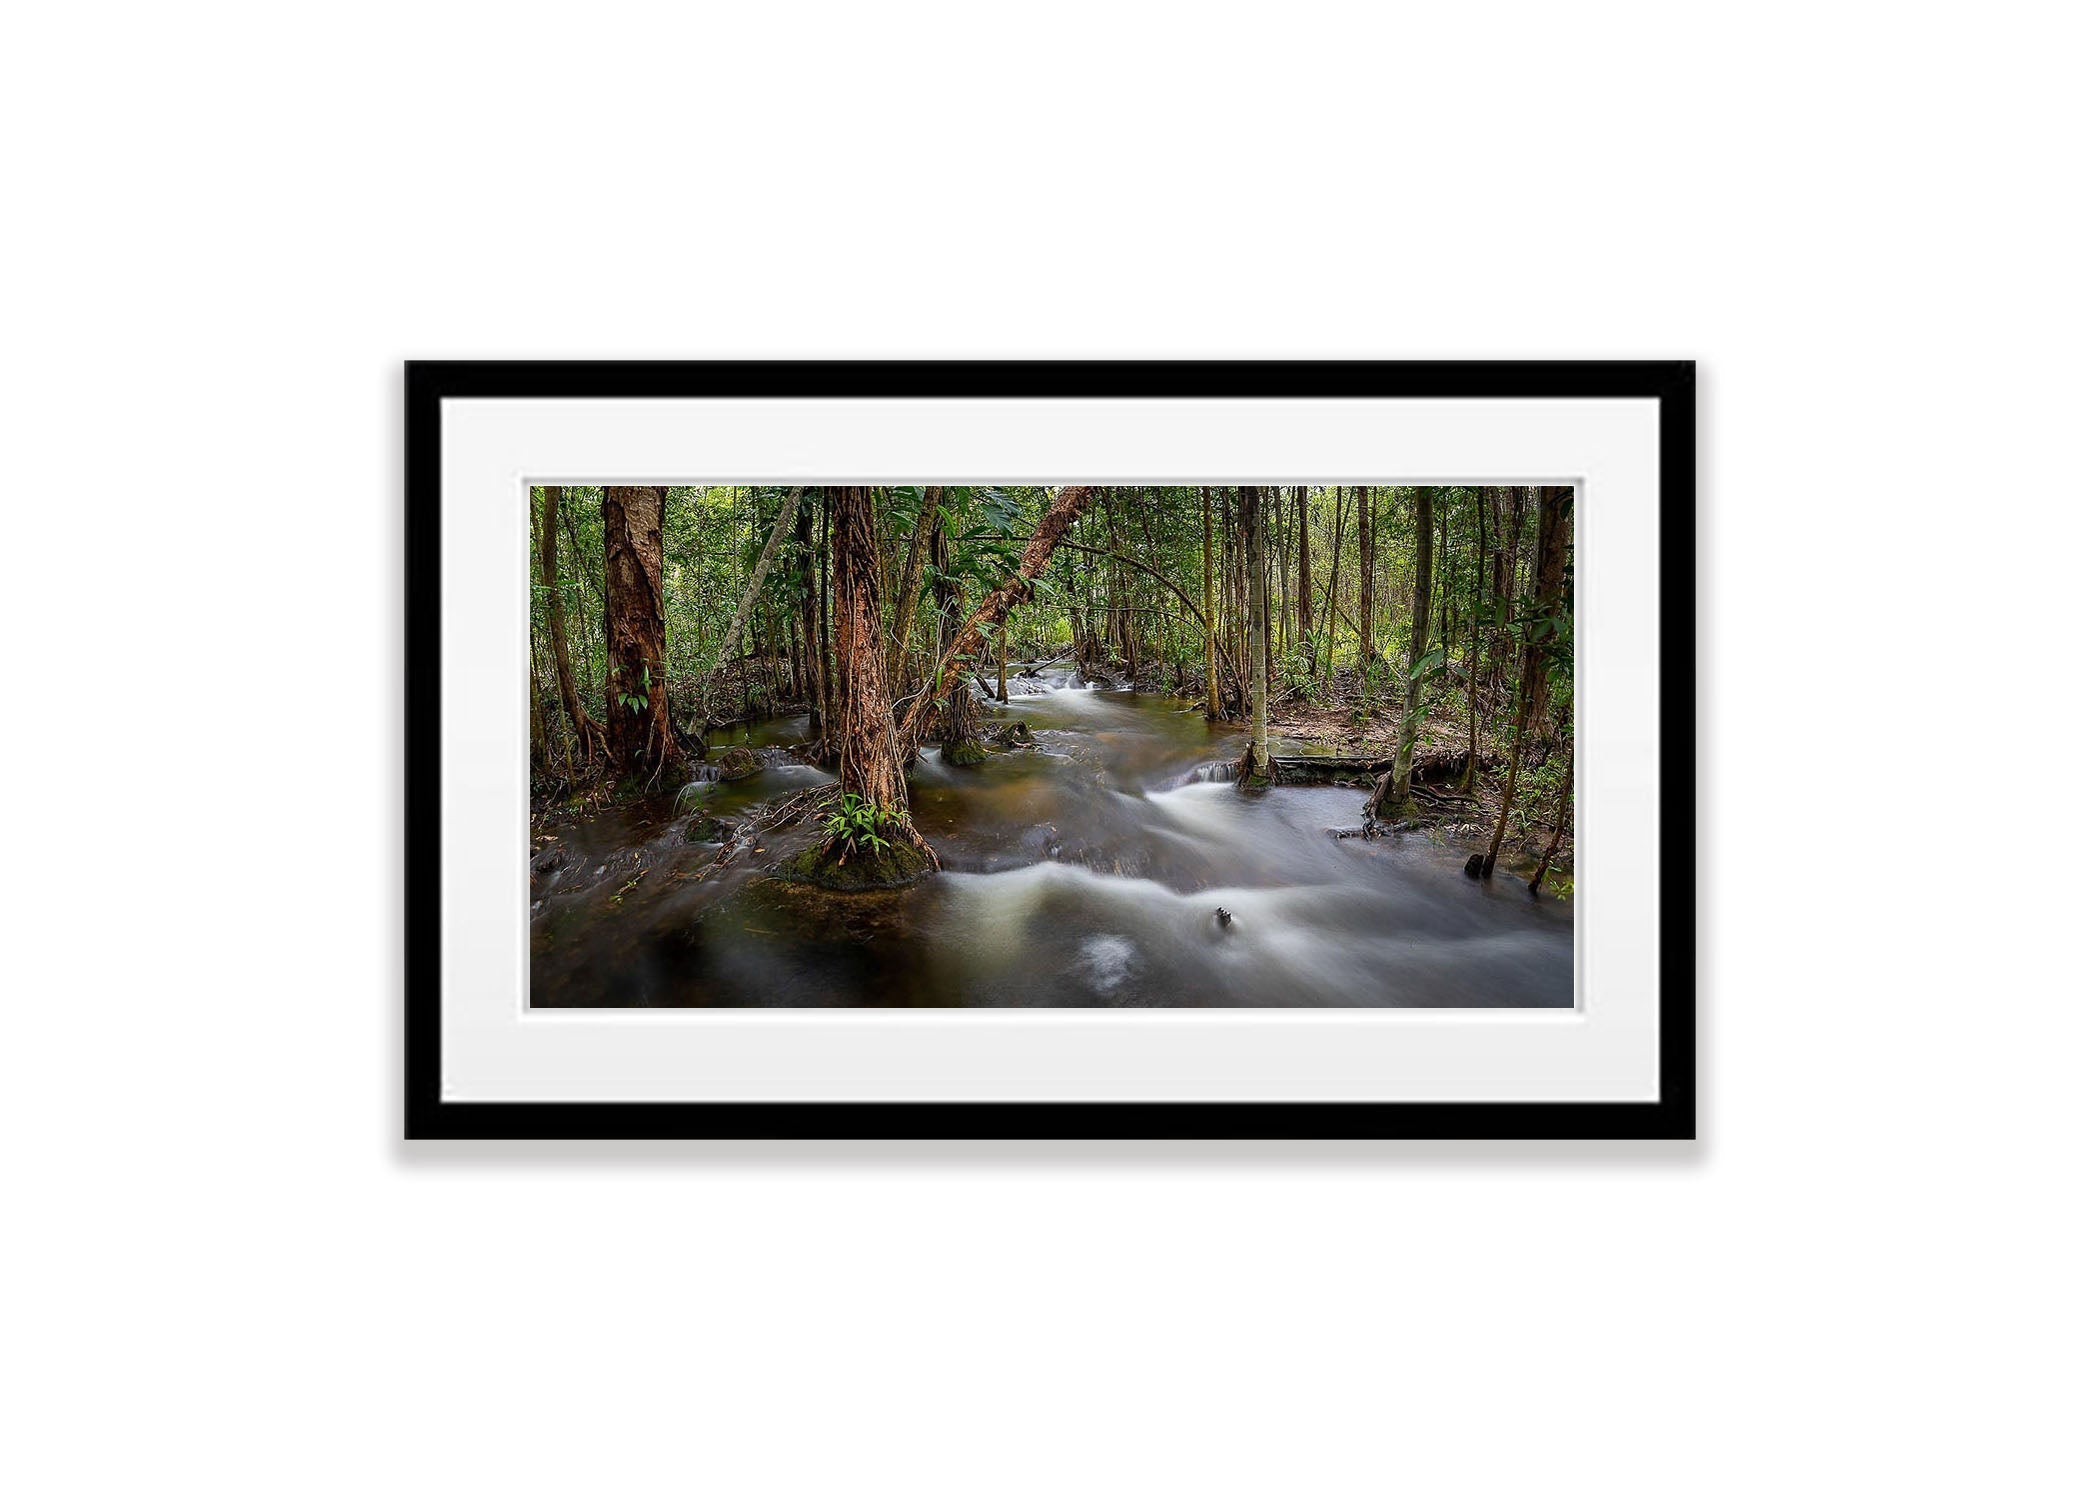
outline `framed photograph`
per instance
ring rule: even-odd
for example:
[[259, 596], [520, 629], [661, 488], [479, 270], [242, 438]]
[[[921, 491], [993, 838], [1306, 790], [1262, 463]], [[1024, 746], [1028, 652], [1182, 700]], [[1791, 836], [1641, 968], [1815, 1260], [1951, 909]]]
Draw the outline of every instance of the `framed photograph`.
[[1015, 1138], [1688, 1137], [1694, 1135], [1694, 381], [1691, 363], [414, 363], [407, 366], [407, 1134], [411, 1137]]

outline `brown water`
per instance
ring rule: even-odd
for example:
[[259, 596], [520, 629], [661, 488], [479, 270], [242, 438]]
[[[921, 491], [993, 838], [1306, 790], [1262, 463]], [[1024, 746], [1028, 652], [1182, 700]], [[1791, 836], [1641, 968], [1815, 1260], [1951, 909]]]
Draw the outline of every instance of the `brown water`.
[[[769, 868], [819, 835], [815, 819], [752, 838], [752, 850], [721, 873], [706, 873], [722, 847], [685, 841], [694, 808], [735, 823], [782, 794], [833, 779], [787, 754], [808, 728], [801, 717], [752, 725], [713, 742], [751, 745], [766, 767], [741, 783], [695, 783], [675, 817], [671, 798], [565, 829], [533, 880], [533, 1004], [564, 1006], [1569, 1006], [1572, 1002], [1572, 909], [1567, 902], [1534, 899], [1508, 875], [1483, 886], [1461, 875], [1466, 849], [1427, 833], [1370, 841], [1334, 837], [1361, 824], [1365, 792], [1345, 788], [1285, 787], [1254, 795], [1203, 777], [1245, 748], [1245, 732], [1216, 733], [1186, 701], [1086, 685], [1066, 666], [1010, 680], [1011, 705], [982, 704], [987, 727], [1025, 720], [1037, 745], [959, 769], [922, 750], [911, 793], [915, 821], [942, 857], [943, 873], [906, 891], [844, 897], [770, 879]], [[1284, 740], [1278, 753], [1319, 752]]]

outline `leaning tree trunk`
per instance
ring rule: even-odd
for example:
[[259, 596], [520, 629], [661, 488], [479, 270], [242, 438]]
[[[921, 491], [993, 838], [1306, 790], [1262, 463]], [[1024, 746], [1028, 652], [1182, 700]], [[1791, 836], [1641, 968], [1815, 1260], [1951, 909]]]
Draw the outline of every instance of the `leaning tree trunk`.
[[665, 630], [662, 583], [662, 525], [666, 488], [607, 486], [602, 505], [606, 567], [605, 617], [608, 669], [607, 698], [607, 744], [615, 771], [621, 777], [652, 783], [666, 770], [684, 759], [671, 727], [665, 677]]
[[1419, 735], [1422, 665], [1427, 644], [1433, 577], [1434, 516], [1431, 487], [1415, 486], [1415, 572], [1403, 723], [1380, 812], [1405, 816], [1415, 807], [1411, 786], [1413, 752]]
[[1015, 575], [988, 593], [958, 627], [953, 644], [942, 653], [931, 674], [899, 720], [901, 744], [914, 746], [920, 742], [942, 696], [962, 676], [967, 666], [1014, 607], [1032, 592], [1033, 584], [1047, 566], [1061, 538], [1089, 506], [1094, 492], [1087, 486], [1073, 486], [1060, 491], [1030, 537]]
[[1575, 751], [1571, 744], [1568, 754], [1568, 762], [1560, 789], [1555, 827], [1550, 840], [1535, 869], [1528, 886], [1531, 894], [1536, 896], [1552, 859], [1558, 854], [1565, 834], [1571, 809], [1572, 789], [1575, 766]]
[[799, 510], [803, 488], [799, 486], [789, 490], [733, 617], [704, 676], [710, 679], [732, 658], [737, 650], [762, 586], [770, 572]]
[[1252, 728], [1245, 781], [1266, 782], [1269, 776], [1268, 711], [1268, 670], [1270, 619], [1266, 581], [1267, 558], [1259, 488], [1242, 486], [1240, 492], [1241, 521], [1249, 584], [1249, 634], [1250, 654], [1249, 680]]
[[560, 594], [556, 561], [556, 521], [564, 495], [563, 487], [547, 486], [543, 488], [543, 508], [539, 542], [542, 583], [546, 598], [548, 635], [563, 709], [575, 734], [584, 763], [590, 762], [605, 744], [605, 733], [585, 714], [575, 683], [565, 625], [565, 606]]
[[1523, 649], [1524, 690], [1531, 707], [1525, 733], [1534, 740], [1544, 735], [1550, 710], [1548, 686], [1548, 654], [1544, 641], [1533, 637], [1545, 629], [1545, 621], [1558, 619], [1563, 612], [1567, 573], [1567, 556], [1573, 497], [1573, 488], [1563, 486], [1536, 490], [1539, 520], [1533, 572], [1533, 625]]
[[1518, 700], [1512, 722], [1510, 748], [1497, 821], [1488, 850], [1477, 873], [1479, 878], [1486, 880], [1492, 876], [1504, 842], [1512, 809], [1515, 786], [1522, 769], [1528, 702], [1520, 681]]

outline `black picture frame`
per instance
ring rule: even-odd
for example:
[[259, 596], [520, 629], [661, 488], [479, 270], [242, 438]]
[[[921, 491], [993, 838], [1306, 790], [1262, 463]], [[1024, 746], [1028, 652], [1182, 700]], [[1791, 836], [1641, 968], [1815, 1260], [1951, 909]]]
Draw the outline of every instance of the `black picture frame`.
[[[1695, 1137], [1695, 367], [1691, 361], [1507, 362], [409, 362], [405, 369], [406, 730], [404, 1131], [409, 1140], [438, 1139], [1691, 1139]], [[441, 1097], [439, 834], [440, 404], [448, 398], [535, 398], [1567, 398], [1655, 398], [1660, 405], [1661, 786], [1658, 861], [1671, 872], [1660, 893], [1659, 1097], [1653, 1102], [880, 1102], [448, 1102]]]

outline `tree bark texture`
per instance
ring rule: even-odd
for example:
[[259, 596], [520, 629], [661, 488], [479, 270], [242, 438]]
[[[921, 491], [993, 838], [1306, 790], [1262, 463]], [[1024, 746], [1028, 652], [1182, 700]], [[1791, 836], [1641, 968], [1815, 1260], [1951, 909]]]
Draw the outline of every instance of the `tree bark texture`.
[[834, 646], [838, 662], [839, 712], [835, 730], [842, 792], [853, 793], [883, 810], [908, 816], [904, 766], [898, 750], [884, 661], [879, 549], [872, 490], [857, 487], [831, 489]]
[[566, 607], [560, 592], [556, 562], [556, 523], [564, 495], [563, 486], [543, 486], [542, 524], [538, 538], [543, 589], [545, 593], [547, 631], [563, 708], [587, 764], [603, 745], [603, 732], [586, 715], [575, 682], [566, 631]]
[[607, 486], [602, 505], [606, 570], [605, 620], [608, 666], [607, 701], [607, 743], [616, 774], [654, 779], [667, 767], [684, 759], [670, 725], [664, 666], [665, 632], [662, 579], [662, 527], [665, 487]]
[[1413, 750], [1418, 737], [1422, 675], [1419, 669], [1427, 648], [1433, 580], [1435, 523], [1432, 488], [1420, 485], [1414, 489], [1415, 527], [1415, 569], [1403, 724], [1391, 771], [1391, 799], [1403, 811], [1412, 806], [1411, 786]]
[[1359, 616], [1357, 624], [1362, 695], [1367, 703], [1370, 695], [1370, 668], [1374, 651], [1372, 636], [1373, 612], [1373, 551], [1374, 535], [1369, 486], [1359, 486], [1357, 490], [1360, 575]]
[[1268, 668], [1270, 624], [1266, 580], [1265, 528], [1258, 487], [1240, 487], [1241, 519], [1248, 563], [1250, 610], [1249, 635], [1250, 649], [1249, 688], [1251, 700], [1252, 734], [1249, 765], [1257, 777], [1267, 777], [1270, 758], [1268, 740]]
[[1562, 486], [1536, 490], [1539, 520], [1533, 572], [1533, 629], [1528, 633], [1523, 655], [1524, 694], [1529, 704], [1529, 717], [1526, 727], [1527, 738], [1536, 739], [1545, 733], [1551, 709], [1548, 686], [1548, 651], [1538, 636], [1547, 628], [1546, 621], [1560, 618], [1566, 610], [1567, 560], [1572, 518], [1573, 488]]

